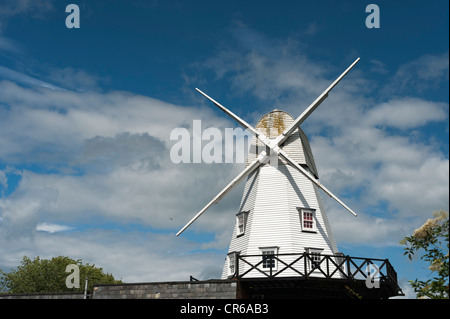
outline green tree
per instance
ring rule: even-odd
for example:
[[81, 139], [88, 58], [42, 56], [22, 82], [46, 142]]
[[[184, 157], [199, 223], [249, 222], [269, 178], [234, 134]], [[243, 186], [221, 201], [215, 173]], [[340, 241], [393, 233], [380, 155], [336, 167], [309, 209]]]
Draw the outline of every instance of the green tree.
[[[68, 257], [60, 256], [50, 259], [41, 259], [37, 257], [33, 260], [24, 255], [21, 265], [7, 273], [0, 270], [0, 292], [7, 293], [33, 293], [56, 292], [84, 292], [85, 277], [88, 277], [88, 290], [92, 291], [94, 284], [106, 284], [123, 283], [119, 280], [114, 279], [113, 275], [109, 273], [104, 273], [102, 268], [98, 268], [93, 265], [87, 264], [82, 264], [81, 260], [75, 260]], [[66, 272], [66, 266], [71, 265], [78, 265], [79, 273], [79, 288], [68, 288], [66, 284], [66, 279], [73, 272]]]
[[412, 236], [404, 238], [400, 243], [406, 245], [404, 256], [407, 255], [411, 261], [413, 255], [420, 251], [423, 252], [421, 259], [429, 264], [429, 269], [434, 277], [425, 281], [416, 279], [410, 282], [416, 293], [418, 298], [445, 299], [449, 299], [449, 217], [448, 212], [441, 210], [434, 212], [434, 219], [429, 219], [419, 228], [415, 230]]

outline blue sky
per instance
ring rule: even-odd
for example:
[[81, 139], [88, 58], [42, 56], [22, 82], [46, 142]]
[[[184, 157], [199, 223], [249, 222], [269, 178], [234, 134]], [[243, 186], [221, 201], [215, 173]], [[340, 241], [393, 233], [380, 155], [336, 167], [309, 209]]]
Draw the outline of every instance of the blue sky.
[[[220, 276], [242, 190], [239, 186], [200, 219], [180, 238], [173, 234], [241, 170], [243, 164], [175, 164], [170, 161], [170, 131], [178, 127], [192, 127], [193, 120], [201, 119], [204, 127], [228, 128], [237, 126], [194, 90], [198, 87], [252, 124], [275, 106], [297, 116], [358, 56], [362, 60], [302, 126], [309, 137], [322, 182], [360, 214], [356, 220], [324, 196], [338, 246], [345, 254], [389, 259], [393, 262], [404, 290], [413, 297], [406, 281], [427, 275], [428, 271], [416, 261], [412, 263], [405, 258], [398, 242], [424, 223], [436, 209], [449, 209], [448, 57], [448, 1], [238, 1], [92, 1], [0, 1], [0, 243], [0, 268], [7, 269], [17, 266], [24, 255], [46, 258], [63, 255], [97, 264], [127, 282], [188, 279], [190, 274], [203, 279]], [[80, 29], [67, 29], [65, 6], [74, 2], [80, 7]], [[380, 7], [380, 29], [367, 29], [365, 6], [374, 2]]]

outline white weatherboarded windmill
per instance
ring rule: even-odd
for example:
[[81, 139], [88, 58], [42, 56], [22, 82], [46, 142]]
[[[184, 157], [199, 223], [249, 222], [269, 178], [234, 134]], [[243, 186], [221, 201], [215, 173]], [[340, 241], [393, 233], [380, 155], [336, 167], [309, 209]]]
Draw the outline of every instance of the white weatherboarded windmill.
[[333, 198], [353, 215], [358, 216], [337, 197], [318, 181], [318, 173], [307, 137], [300, 126], [315, 109], [327, 98], [329, 93], [338, 83], [358, 62], [358, 58], [299, 116], [295, 119], [287, 113], [276, 109], [262, 117], [254, 128], [249, 124], [216, 101], [198, 89], [197, 90], [253, 135], [245, 169], [234, 179], [177, 233], [177, 237], [212, 205], [218, 202], [240, 182], [247, 178], [232, 237], [222, 275], [222, 279], [233, 278], [273, 278], [276, 274], [277, 278], [312, 277], [332, 279], [351, 278], [358, 272], [367, 278], [362, 269], [366, 262], [367, 266], [373, 264], [373, 259], [366, 261], [360, 266], [355, 265], [357, 269], [355, 273], [349, 271], [349, 259], [339, 254], [319, 192], [319, 188]]

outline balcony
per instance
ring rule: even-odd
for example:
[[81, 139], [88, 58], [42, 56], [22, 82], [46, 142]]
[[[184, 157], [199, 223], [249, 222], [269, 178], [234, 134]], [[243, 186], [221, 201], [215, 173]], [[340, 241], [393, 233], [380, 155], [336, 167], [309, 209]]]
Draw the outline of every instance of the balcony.
[[313, 292], [328, 298], [345, 295], [352, 298], [386, 298], [403, 294], [397, 282], [397, 274], [393, 267], [387, 259], [383, 259], [352, 257], [341, 254], [335, 255], [325, 255], [307, 252], [299, 254], [253, 255], [236, 255], [233, 272], [230, 277], [238, 280], [243, 285], [244, 295], [249, 293], [249, 288], [253, 289], [252, 293], [253, 297], [259, 293], [266, 296], [271, 295], [279, 296], [280, 292], [285, 293], [290, 290], [296, 296], [300, 296], [304, 292], [308, 297]]

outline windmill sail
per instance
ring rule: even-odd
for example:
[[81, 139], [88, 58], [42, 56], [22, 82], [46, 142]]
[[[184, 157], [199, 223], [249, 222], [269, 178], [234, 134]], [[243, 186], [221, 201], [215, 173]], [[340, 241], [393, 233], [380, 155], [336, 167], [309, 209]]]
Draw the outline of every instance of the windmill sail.
[[[283, 126], [271, 125], [268, 133], [261, 130], [257, 130], [250, 125], [238, 116], [200, 90], [195, 89], [211, 101], [218, 107], [242, 126], [249, 131], [261, 142], [269, 149], [269, 154], [260, 152], [256, 160], [232, 181], [182, 228], [177, 234], [177, 237], [209, 208], [212, 204], [216, 203], [227, 193], [248, 175], [261, 165], [262, 163], [267, 161], [267, 155], [272, 160], [280, 156], [289, 162], [305, 176], [318, 186], [356, 217], [356, 214], [352, 210], [321, 184], [317, 181], [307, 172], [300, 166], [290, 159], [290, 156], [283, 152], [280, 147], [291, 137], [294, 132], [298, 130], [298, 126], [319, 106], [329, 93], [337, 84], [356, 64], [359, 60], [359, 57], [297, 118], [294, 121], [291, 115], [292, 122], [286, 125], [286, 130], [284, 121], [281, 122]], [[318, 176], [317, 171], [315, 166], [309, 166], [316, 178]], [[305, 143], [305, 135], [303, 134], [304, 149], [309, 148], [309, 143]], [[278, 136], [272, 137], [271, 129], [276, 130]], [[260, 121], [256, 127], [263, 125]], [[280, 129], [284, 130], [280, 135]], [[310, 158], [312, 152], [308, 152]]]

